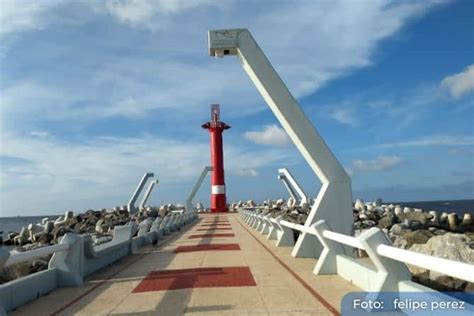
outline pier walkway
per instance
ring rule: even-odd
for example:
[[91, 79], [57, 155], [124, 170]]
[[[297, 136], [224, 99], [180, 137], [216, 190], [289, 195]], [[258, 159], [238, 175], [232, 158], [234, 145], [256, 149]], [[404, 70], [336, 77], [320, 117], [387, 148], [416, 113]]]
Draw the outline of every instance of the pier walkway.
[[179, 232], [159, 241], [158, 245], [142, 247], [140, 253], [128, 256], [118, 262], [91, 275], [80, 288], [60, 288], [14, 311], [12, 315], [214, 315], [334, 315], [339, 313], [340, 302], [345, 293], [360, 290], [336, 275], [328, 276], [317, 276], [312, 273], [315, 263], [314, 259], [293, 258], [289, 255], [292, 248], [278, 248], [262, 236], [243, 225], [237, 214], [221, 213], [217, 215], [200, 215], [199, 220]]

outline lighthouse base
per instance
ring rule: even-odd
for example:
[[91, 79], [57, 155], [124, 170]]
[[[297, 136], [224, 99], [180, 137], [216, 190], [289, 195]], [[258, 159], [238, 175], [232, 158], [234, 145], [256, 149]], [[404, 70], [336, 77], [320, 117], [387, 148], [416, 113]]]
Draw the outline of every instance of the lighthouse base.
[[226, 195], [224, 194], [214, 194], [212, 195], [211, 196], [211, 208], [210, 206], [211, 213], [223, 212], [227, 212], [228, 210], [226, 199]]

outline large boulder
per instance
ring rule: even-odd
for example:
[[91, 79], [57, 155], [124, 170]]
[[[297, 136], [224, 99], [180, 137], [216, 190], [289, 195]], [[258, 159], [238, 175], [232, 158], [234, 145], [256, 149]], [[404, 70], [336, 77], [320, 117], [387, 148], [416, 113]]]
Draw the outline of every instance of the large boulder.
[[53, 229], [52, 233], [53, 237], [53, 241], [54, 243], [58, 243], [59, 242], [59, 238], [63, 236], [63, 235], [67, 233], [74, 232], [67, 228], [63, 226], [57, 226]]
[[406, 225], [405, 225], [401, 223], [396, 223], [398, 224], [394, 224], [390, 229], [390, 235], [402, 235], [403, 232], [409, 229], [408, 228]]
[[467, 263], [474, 264], [474, 241], [468, 235], [452, 233], [445, 233], [447, 234], [432, 237], [424, 244], [415, 244], [409, 248], [410, 250], [434, 256]]
[[402, 221], [406, 219], [409, 221], [416, 221], [422, 223], [423, 225], [430, 221], [433, 217], [433, 215], [428, 213], [420, 212], [409, 212], [405, 213], [402, 213], [398, 215], [399, 222], [400, 221]]
[[299, 214], [297, 220], [298, 223], [302, 225], [304, 225], [306, 221], [308, 216], [305, 214]]
[[311, 208], [309, 204], [305, 202], [304, 204], [303, 202], [299, 209], [300, 213], [307, 214], [310, 212]]
[[[464, 262], [470, 264], [474, 264], [474, 239], [465, 234], [447, 233], [446, 234], [432, 237], [424, 244], [415, 244], [410, 247], [409, 250], [437, 257], [449, 259], [450, 260]], [[437, 272], [425, 270], [418, 267], [409, 266], [410, 271], [416, 275], [424, 285], [434, 283], [433, 287], [445, 290], [453, 289], [456, 290], [463, 290], [468, 284], [468, 282], [445, 276]]]
[[[286, 201], [282, 198], [278, 199], [275, 201], [275, 205], [276, 204], [279, 206], [283, 206], [285, 202]], [[253, 206], [251, 207], [257, 206], [253, 204]]]
[[405, 231], [401, 236], [406, 240], [407, 244], [407, 248], [410, 248], [412, 245], [417, 244], [425, 244], [428, 240], [434, 236], [434, 234], [427, 230], [418, 230], [414, 231]]
[[382, 228], [390, 229], [395, 222], [396, 220], [395, 215], [391, 212], [387, 212], [387, 214], [378, 221], [377, 227]]
[[405, 238], [400, 235], [394, 235], [391, 239], [394, 247], [400, 248], [402, 249], [406, 249], [408, 248], [407, 241]]
[[252, 200], [248, 200], [246, 203], [246, 207], [252, 208], [256, 207], [256, 203]]
[[403, 213], [403, 209], [400, 205], [396, 205], [394, 208], [394, 212], [396, 216], [398, 216]]
[[370, 228], [375, 226], [376, 224], [376, 222], [372, 220], [363, 220], [361, 223], [361, 227], [364, 228]]

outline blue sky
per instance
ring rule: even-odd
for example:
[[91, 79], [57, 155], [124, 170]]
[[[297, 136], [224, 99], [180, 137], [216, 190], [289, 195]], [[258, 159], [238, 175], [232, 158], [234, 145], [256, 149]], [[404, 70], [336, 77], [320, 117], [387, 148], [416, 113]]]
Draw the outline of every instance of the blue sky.
[[[152, 204], [183, 201], [203, 166], [209, 163], [208, 133], [199, 126], [208, 119], [210, 103], [221, 103], [222, 119], [233, 127], [225, 133], [226, 180], [229, 200], [287, 197], [285, 189], [276, 176], [278, 167], [288, 167], [310, 195], [315, 196], [319, 188], [319, 181], [290, 142], [273, 115], [234, 58], [214, 59], [207, 55], [207, 29], [244, 27], [249, 28], [308, 116], [352, 177], [354, 198], [374, 199], [378, 197], [392, 201], [474, 198], [474, 29], [472, 1], [210, 1], [206, 0], [108, 1], [4, 1], [0, 1], [0, 107], [1, 111], [0, 168], [0, 216], [61, 213], [66, 210], [79, 211], [125, 204], [144, 172], [153, 170], [161, 181], [150, 199]], [[196, 199], [208, 203], [209, 188], [206, 184]]]

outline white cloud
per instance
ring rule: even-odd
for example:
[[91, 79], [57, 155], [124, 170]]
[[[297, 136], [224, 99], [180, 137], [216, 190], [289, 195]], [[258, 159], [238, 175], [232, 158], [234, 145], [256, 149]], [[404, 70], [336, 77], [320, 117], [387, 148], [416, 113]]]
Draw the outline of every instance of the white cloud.
[[221, 5], [219, 1], [203, 0], [196, 0], [192, 1], [184, 0], [156, 0], [152, 1], [146, 0], [107, 0], [105, 3], [106, 10], [121, 22], [132, 26], [148, 28], [148, 29], [155, 30], [164, 29], [168, 23], [167, 17], [171, 15], [176, 15], [195, 8], [209, 6], [216, 6]]
[[107, 10], [121, 21], [129, 23], [133, 25], [137, 23], [143, 23], [144, 20], [149, 20], [155, 13], [158, 8], [153, 5], [153, 2], [149, 1], [134, 0], [126, 1], [112, 0], [105, 3]]
[[[2, 192], [0, 217], [15, 214], [33, 214], [37, 212], [57, 212], [66, 209], [79, 209], [106, 207], [125, 203], [142, 174], [153, 170], [160, 181], [160, 190], [167, 190], [167, 199], [182, 201], [185, 197], [186, 189], [191, 187], [201, 168], [209, 163], [208, 159], [209, 144], [205, 142], [201, 143], [175, 140], [151, 136], [136, 138], [98, 137], [90, 139], [81, 144], [62, 141], [55, 137], [27, 137], [10, 134], [2, 134], [2, 142], [1, 155], [10, 157], [9, 161], [17, 160], [22, 163], [6, 163], [0, 169], [0, 181]], [[258, 176], [257, 168], [282, 163], [288, 156], [285, 150], [265, 150], [249, 152], [238, 146], [226, 145], [226, 171], [231, 175]], [[29, 199], [23, 199], [26, 193]]]
[[329, 112], [330, 117], [342, 124], [354, 126], [358, 124], [358, 120], [353, 110], [349, 108], [337, 107], [339, 108], [334, 108]]
[[460, 136], [438, 135], [433, 136], [425, 137], [413, 140], [399, 142], [387, 143], [371, 146], [373, 148], [385, 148], [408, 147], [414, 147], [437, 146], [474, 146], [474, 137], [470, 136]]
[[[249, 3], [234, 1], [155, 1], [133, 0], [125, 1], [111, 0], [104, 2], [82, 2], [83, 20], [94, 18], [100, 23], [112, 16], [118, 23], [140, 27], [157, 29], [159, 34], [140, 33], [140, 46], [134, 49], [137, 53], [125, 57], [117, 51], [130, 49], [130, 45], [135, 45], [136, 38], [103, 36], [100, 29], [95, 32], [88, 43], [66, 43], [66, 51], [74, 62], [58, 62], [47, 58], [34, 63], [54, 63], [57, 74], [52, 70], [39, 76], [24, 78], [38, 85], [43, 82], [51, 82], [57, 76], [62, 79], [46, 89], [67, 90], [67, 98], [61, 108], [46, 113], [60, 119], [89, 115], [89, 120], [117, 115], [135, 118], [142, 116], [153, 110], [174, 106], [173, 113], [195, 109], [201, 104], [223, 99], [233, 109], [233, 114], [242, 115], [261, 110], [261, 99], [236, 63], [224, 61], [217, 62], [206, 57], [206, 29], [238, 25], [249, 28], [296, 97], [301, 97], [314, 92], [326, 83], [372, 63], [372, 56], [380, 42], [397, 32], [413, 18], [418, 17], [437, 5], [441, 1], [429, 1], [410, 3], [392, 3], [388, 1], [368, 1], [364, 3], [349, 1], [316, 2], [312, 1], [263, 3]], [[25, 24], [30, 28], [39, 28], [47, 24], [57, 26], [62, 20], [51, 20], [47, 14], [54, 5], [41, 5], [31, 1], [26, 3], [35, 8], [28, 11]], [[21, 14], [21, 7], [13, 1], [7, 2], [13, 17]], [[347, 113], [338, 112], [333, 115], [343, 123], [353, 122]], [[85, 61], [84, 55], [93, 52], [94, 66]], [[13, 105], [18, 109], [24, 108], [25, 104], [19, 100]], [[61, 7], [63, 12], [75, 8], [69, 4]], [[78, 101], [89, 105], [77, 110]], [[21, 27], [13, 26], [8, 29], [19, 31]], [[72, 74], [65, 79], [63, 73]], [[20, 80], [10, 85], [24, 83]], [[88, 92], [84, 103], [84, 91]]]
[[379, 156], [373, 160], [357, 160], [353, 161], [352, 166], [353, 164], [354, 169], [361, 171], [373, 172], [380, 171], [388, 170], [401, 163], [401, 158], [397, 156]]
[[[58, 137], [19, 137], [33, 131], [50, 132], [43, 127], [59, 122], [61, 126], [74, 126], [77, 130], [100, 125], [95, 122], [114, 116], [126, 117], [126, 124], [145, 125], [150, 114], [163, 121], [184, 120], [208, 110], [209, 103], [221, 102], [225, 117], [242, 116], [262, 110], [262, 101], [236, 60], [214, 60], [207, 56], [206, 29], [247, 26], [296, 97], [301, 97], [312, 93], [328, 82], [371, 64], [378, 45], [401, 29], [413, 18], [421, 16], [440, 2], [436, 1], [397, 3], [386, 1], [339, 1], [257, 2], [253, 3], [233, 1], [135, 1], [81, 2], [74, 18], [91, 23], [64, 26], [61, 18], [76, 7], [70, 3], [60, 6], [61, 14], [52, 15], [60, 1], [25, 1], [20, 5], [14, 0], [0, 3], [0, 37], [14, 38], [15, 45], [2, 58], [5, 65], [0, 101], [2, 122], [1, 154], [24, 159], [30, 163], [2, 168], [2, 209], [13, 212], [56, 209], [64, 207], [102, 207], [106, 203], [124, 203], [140, 174], [148, 170], [157, 171], [164, 189], [167, 183], [192, 183], [201, 166], [207, 164], [208, 144], [179, 142], [162, 137], [81, 139], [76, 143], [65, 142]], [[231, 174], [246, 173], [251, 175], [261, 167], [280, 162], [288, 157], [287, 149], [250, 152], [245, 148], [226, 146], [226, 168]], [[290, 143], [284, 131], [275, 125], [269, 125], [262, 131], [249, 132], [256, 143], [285, 146]], [[42, 29], [43, 33], [22, 42], [21, 32]], [[52, 42], [48, 28], [59, 31]], [[157, 32], [143, 32], [143, 28]], [[72, 131], [65, 129], [65, 137]]]
[[[443, 101], [443, 96], [437, 84], [425, 83], [416, 86], [405, 91], [400, 91], [395, 94], [389, 91], [379, 91], [369, 92], [365, 91], [344, 97], [336, 103], [324, 105], [320, 107], [318, 112], [321, 118], [330, 118], [335, 120], [342, 124], [353, 126], [357, 126], [362, 122], [378, 122], [389, 119], [398, 122], [393, 126], [398, 129], [405, 129], [407, 126], [425, 118], [428, 113], [431, 113], [436, 106]], [[377, 124], [369, 124], [366, 128], [370, 128]]]
[[259, 175], [259, 173], [256, 169], [252, 168], [247, 168], [249, 169], [239, 169], [235, 171], [235, 174], [239, 176], [251, 177], [255, 177]]
[[474, 91], [474, 65], [467, 66], [462, 72], [449, 76], [445, 77], [441, 82], [441, 87], [447, 90], [454, 99], [458, 99], [467, 94]]
[[53, 7], [62, 1], [53, 0], [45, 1], [24, 0], [22, 1], [8, 0], [0, 1], [0, 38], [2, 38], [8, 34], [24, 31], [42, 29], [47, 22], [43, 15], [49, 11]]
[[33, 137], [44, 138], [48, 138], [52, 137], [50, 133], [46, 131], [33, 131], [29, 134]]
[[248, 131], [244, 133], [244, 137], [249, 140], [257, 144], [262, 145], [278, 146], [283, 147], [288, 146], [291, 142], [285, 130], [281, 128], [274, 124], [272, 125], [265, 125], [262, 131]]

